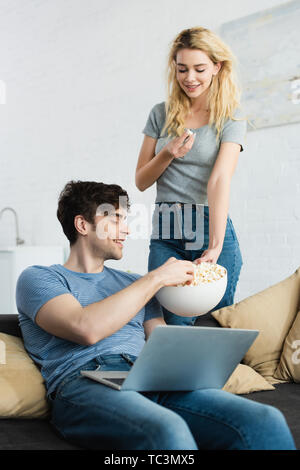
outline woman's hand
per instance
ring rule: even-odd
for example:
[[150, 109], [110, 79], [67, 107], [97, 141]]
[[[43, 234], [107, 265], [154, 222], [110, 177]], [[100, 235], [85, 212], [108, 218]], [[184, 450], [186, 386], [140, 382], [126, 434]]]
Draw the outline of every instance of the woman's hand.
[[[193, 145], [195, 138], [196, 133], [191, 134], [187, 131], [185, 131], [183, 135], [181, 137], [177, 137], [173, 139], [166, 144], [165, 148], [173, 158], [181, 158], [185, 156], [185, 154], [189, 152]], [[184, 142], [187, 137], [190, 137], [186, 140], [185, 144]]]
[[193, 261], [195, 264], [199, 264], [202, 262], [210, 262], [214, 264], [216, 264], [222, 250], [222, 247], [218, 246], [220, 247], [210, 248], [208, 248], [208, 249], [204, 251], [200, 258], [197, 259]]

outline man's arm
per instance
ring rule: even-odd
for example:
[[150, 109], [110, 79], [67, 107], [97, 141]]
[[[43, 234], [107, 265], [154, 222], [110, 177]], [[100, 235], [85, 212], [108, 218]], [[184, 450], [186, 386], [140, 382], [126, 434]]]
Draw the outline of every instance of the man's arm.
[[36, 324], [51, 334], [84, 345], [91, 345], [113, 334], [129, 322], [164, 285], [176, 285], [193, 279], [193, 263], [189, 261], [178, 260], [171, 258], [160, 267], [148, 273], [124, 289], [100, 301], [84, 307], [70, 294], [63, 294], [53, 298], [44, 304], [36, 314]]

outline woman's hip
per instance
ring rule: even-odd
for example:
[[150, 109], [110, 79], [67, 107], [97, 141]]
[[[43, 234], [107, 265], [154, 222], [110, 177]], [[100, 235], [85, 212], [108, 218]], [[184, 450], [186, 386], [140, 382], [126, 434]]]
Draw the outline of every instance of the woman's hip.
[[[159, 247], [164, 247], [166, 251], [174, 250], [182, 254], [185, 252], [204, 250], [208, 248], [210, 232], [209, 229], [209, 207], [207, 206], [177, 203], [159, 203], [155, 209], [152, 220], [152, 231], [150, 243], [150, 251]], [[233, 223], [229, 215], [227, 216], [225, 234], [223, 244], [223, 249], [232, 251], [233, 250], [239, 249], [239, 244]]]

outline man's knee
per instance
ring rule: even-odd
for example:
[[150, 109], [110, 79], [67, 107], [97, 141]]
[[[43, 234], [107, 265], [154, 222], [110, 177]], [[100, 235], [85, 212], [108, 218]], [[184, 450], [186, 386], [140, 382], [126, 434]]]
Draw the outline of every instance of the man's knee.
[[159, 421], [149, 422], [145, 425], [146, 433], [147, 449], [155, 450], [196, 450], [197, 446], [192, 434], [186, 422], [177, 414], [169, 410], [165, 410]]
[[279, 436], [285, 433], [289, 433], [289, 429], [285, 418], [283, 414], [280, 410], [273, 406], [265, 405], [265, 418], [262, 423], [262, 424], [270, 434], [274, 436], [275, 434]]
[[264, 450], [273, 450], [292, 449], [294, 445], [293, 439], [285, 418], [281, 411], [273, 406], [261, 404], [259, 408], [257, 408], [257, 412], [253, 414], [248, 423], [248, 433], [250, 447], [253, 449]]

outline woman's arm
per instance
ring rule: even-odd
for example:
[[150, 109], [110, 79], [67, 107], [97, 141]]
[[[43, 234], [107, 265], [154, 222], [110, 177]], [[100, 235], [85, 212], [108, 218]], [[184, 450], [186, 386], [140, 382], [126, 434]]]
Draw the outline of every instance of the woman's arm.
[[236, 168], [240, 151], [240, 145], [235, 143], [225, 142], [221, 144], [217, 159], [207, 185], [207, 190], [209, 209], [209, 231], [210, 235], [209, 242], [209, 246], [198, 260], [216, 263], [219, 256], [222, 250], [225, 235], [230, 195], [230, 186], [232, 177]]
[[225, 235], [227, 219], [227, 216], [229, 208], [230, 186], [230, 180], [224, 176], [221, 176], [218, 181], [210, 184], [207, 189], [209, 209], [209, 231], [210, 235], [209, 240], [209, 249], [219, 249], [219, 253], [221, 252]]
[[[156, 156], [155, 153], [155, 148], [157, 140], [155, 138], [145, 135], [141, 149], [136, 169], [135, 182], [137, 187], [141, 192], [153, 185], [170, 164], [174, 158], [182, 158], [190, 150], [194, 142], [195, 134], [191, 135], [186, 131], [181, 137], [176, 137], [168, 142]], [[183, 142], [187, 139], [185, 143]]]
[[157, 140], [149, 136], [145, 135], [143, 143], [140, 152], [136, 169], [135, 182], [137, 187], [141, 192], [153, 185], [152, 184], [156, 181], [169, 165], [173, 159], [173, 155], [164, 147], [155, 157], [155, 148]]

